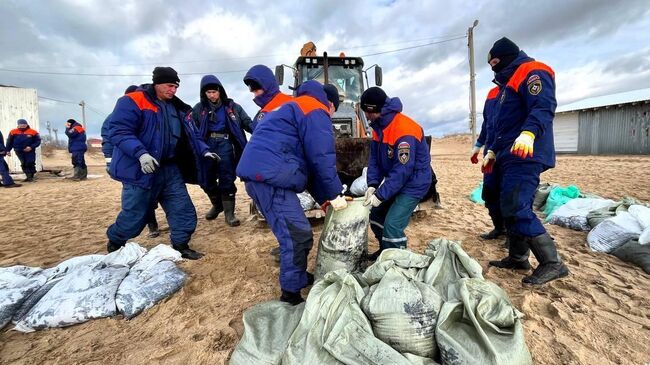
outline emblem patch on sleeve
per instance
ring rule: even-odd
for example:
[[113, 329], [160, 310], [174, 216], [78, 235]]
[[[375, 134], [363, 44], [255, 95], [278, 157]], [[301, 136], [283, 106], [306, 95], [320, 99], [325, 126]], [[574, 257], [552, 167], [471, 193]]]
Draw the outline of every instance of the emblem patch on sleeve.
[[398, 146], [398, 158], [400, 162], [401, 163], [405, 165], [409, 161], [410, 157], [410, 144], [406, 142], [400, 142]]
[[389, 159], [392, 159], [394, 155], [394, 152], [392, 147], [390, 146], [388, 146], [387, 151], [387, 155]]
[[541, 80], [538, 79], [531, 82], [527, 85], [528, 92], [532, 95], [538, 95], [542, 90], [542, 85]]

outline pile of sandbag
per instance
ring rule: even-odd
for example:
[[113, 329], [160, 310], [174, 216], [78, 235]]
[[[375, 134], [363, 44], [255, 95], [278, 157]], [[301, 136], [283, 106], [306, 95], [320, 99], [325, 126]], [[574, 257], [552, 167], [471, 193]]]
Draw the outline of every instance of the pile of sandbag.
[[545, 220], [548, 223], [580, 231], [589, 231], [592, 229], [587, 218], [590, 212], [600, 209], [609, 207], [616, 203], [613, 201], [608, 199], [592, 198], [581, 198], [577, 199], [572, 199], [552, 212]]
[[645, 245], [650, 244], [650, 208], [642, 205], [631, 205], [627, 210], [619, 213], [613, 217], [604, 220], [591, 230], [587, 237], [589, 246], [593, 251], [610, 253], [630, 240], [637, 239], [641, 245]]
[[329, 272], [313, 286], [305, 303], [295, 306], [275, 301], [260, 304], [244, 312], [244, 334], [230, 358], [230, 365], [249, 364], [408, 364], [533, 364], [525, 342], [520, 313], [514, 308], [504, 292], [498, 286], [483, 280], [481, 266], [464, 252], [458, 243], [444, 239], [432, 240], [423, 255], [406, 250], [392, 249], [384, 250], [375, 263], [360, 276], [351, 274], [344, 269]]
[[120, 249], [107, 255], [90, 255], [71, 258], [50, 269], [31, 268], [20, 266], [0, 269], [0, 329], [10, 321], [16, 325], [14, 329], [24, 332], [31, 332], [39, 329], [68, 326], [96, 318], [109, 317], [121, 313], [127, 318], [131, 318], [146, 309], [180, 289], [184, 283], [186, 275], [173, 262], [181, 260], [180, 253], [168, 246], [160, 245], [148, 252], [135, 243], [129, 243]]

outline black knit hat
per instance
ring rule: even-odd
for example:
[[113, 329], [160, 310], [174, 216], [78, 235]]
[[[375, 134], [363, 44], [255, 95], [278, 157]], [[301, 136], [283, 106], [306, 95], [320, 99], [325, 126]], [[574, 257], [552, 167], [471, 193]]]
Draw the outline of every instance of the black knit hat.
[[137, 90], [138, 86], [134, 85], [129, 85], [131, 86], [127, 87], [124, 93], [124, 94], [128, 94]]
[[222, 90], [221, 85], [215, 83], [212, 83], [208, 84], [203, 87], [202, 86], [201, 92], [203, 93], [209, 90], [212, 90], [221, 92]]
[[360, 106], [362, 110], [371, 113], [380, 113], [383, 106], [388, 98], [386, 94], [381, 88], [377, 87], [372, 87], [366, 90], [365, 90], [361, 97], [360, 102]]
[[65, 122], [68, 123], [72, 124], [77, 123], [76, 120], [72, 119], [69, 119]]
[[338, 90], [334, 85], [330, 84], [326, 84], [322, 86], [324, 90], [327, 95], [327, 99], [334, 105], [335, 111], [338, 110], [338, 109], [340, 102]]
[[493, 71], [498, 72], [504, 68], [512, 62], [518, 55], [520, 51], [519, 47], [515, 43], [509, 39], [504, 37], [495, 42], [488, 54], [488, 63], [495, 58], [499, 58], [500, 62], [496, 65], [492, 67]]
[[161, 84], [170, 83], [178, 85], [180, 81], [177, 72], [173, 68], [169, 67], [156, 67], [153, 71], [153, 75], [152, 79], [154, 84]]

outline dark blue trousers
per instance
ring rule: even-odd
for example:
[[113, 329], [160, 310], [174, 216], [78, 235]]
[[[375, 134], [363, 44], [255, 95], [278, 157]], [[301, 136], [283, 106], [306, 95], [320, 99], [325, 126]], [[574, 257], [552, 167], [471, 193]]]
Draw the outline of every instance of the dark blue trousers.
[[503, 230], [505, 228], [500, 205], [500, 189], [499, 180], [497, 174], [495, 172], [488, 174], [484, 174], [483, 181], [482, 199], [485, 201], [485, 207], [487, 208], [495, 229]]
[[4, 158], [4, 155], [0, 155], [0, 174], [2, 178], [2, 185], [12, 185], [14, 182], [9, 172], [9, 168]]
[[72, 152], [71, 155], [71, 159], [73, 167], [86, 168], [87, 168], [87, 166], [85, 162], [85, 152]]
[[398, 194], [398, 195], [376, 207], [371, 209], [370, 214], [370, 221], [371, 229], [379, 242], [381, 250], [389, 248], [407, 248], [407, 238], [405, 234], [405, 230], [408, 225], [413, 211], [420, 200], [405, 194]]
[[16, 154], [19, 159], [21, 163], [21, 168], [25, 174], [36, 174], [36, 155], [34, 150], [30, 151], [31, 152], [16, 151]]
[[151, 218], [151, 213], [155, 210], [156, 204], [159, 202], [165, 212], [169, 227], [172, 246], [179, 248], [186, 248], [197, 225], [196, 210], [187, 191], [186, 187], [178, 167], [174, 164], [161, 166], [154, 174], [154, 180], [151, 190], [128, 184], [123, 184], [122, 197], [122, 209], [118, 215], [115, 223], [108, 227], [107, 236], [112, 243], [123, 245], [128, 240], [139, 235]]
[[235, 174], [236, 167], [234, 149], [230, 140], [225, 138], [208, 138], [207, 143], [210, 151], [218, 154], [221, 159], [219, 162], [213, 161], [209, 161], [208, 172], [208, 183], [204, 190], [209, 197], [220, 199], [222, 194], [234, 195], [237, 190], [235, 185], [236, 173]]
[[308, 255], [313, 243], [313, 236], [311, 227], [306, 217], [295, 192], [289, 190], [277, 188], [261, 182], [245, 182], [246, 190], [248, 194], [254, 201], [265, 217], [280, 245], [280, 285], [283, 290], [294, 292], [298, 292], [307, 285], [307, 277], [306, 272]]

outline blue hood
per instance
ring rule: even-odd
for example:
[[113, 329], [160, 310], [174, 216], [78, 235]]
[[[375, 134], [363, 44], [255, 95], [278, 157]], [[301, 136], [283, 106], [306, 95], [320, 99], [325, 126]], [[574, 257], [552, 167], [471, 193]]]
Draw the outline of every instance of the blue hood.
[[399, 113], [403, 110], [403, 106], [400, 99], [397, 97], [390, 98], [389, 96], [386, 101], [386, 102], [382, 108], [381, 112], [381, 116], [378, 121], [372, 123], [377, 125], [382, 129], [388, 125], [394, 118], [395, 114]]
[[329, 109], [329, 100], [327, 99], [327, 95], [324, 89], [322, 84], [317, 81], [313, 80], [308, 80], [310, 81], [306, 81], [299, 86], [297, 90], [297, 97], [305, 95], [310, 96], [315, 98], [325, 106]]
[[207, 99], [204, 92], [204, 87], [210, 84], [215, 84], [219, 85], [220, 89], [220, 100], [223, 102], [228, 99], [227, 94], [221, 82], [216, 76], [212, 75], [206, 75], [202, 77], [200, 84], [200, 98], [202, 101]]
[[527, 62], [534, 61], [534, 59], [528, 56], [524, 51], [520, 51], [518, 56], [507, 66], [499, 72], [495, 74], [495, 78], [497, 85], [506, 85], [514, 73], [520, 65]]
[[243, 80], [252, 80], [260, 84], [264, 92], [263, 94], [254, 98], [254, 101], [261, 109], [280, 91], [278, 83], [271, 69], [264, 65], [255, 65], [247, 72]]

